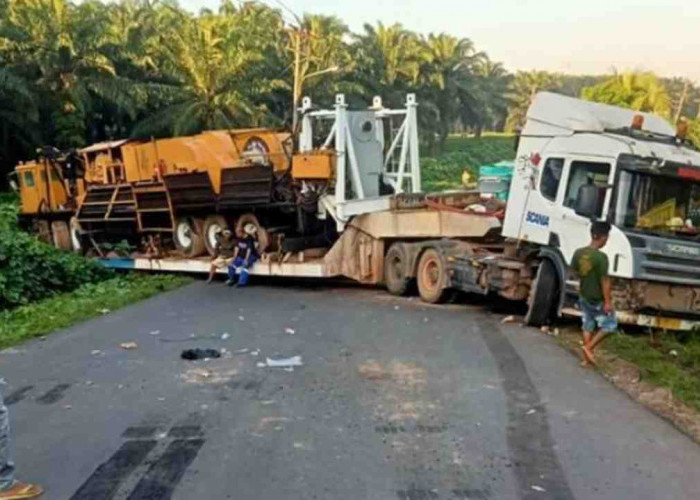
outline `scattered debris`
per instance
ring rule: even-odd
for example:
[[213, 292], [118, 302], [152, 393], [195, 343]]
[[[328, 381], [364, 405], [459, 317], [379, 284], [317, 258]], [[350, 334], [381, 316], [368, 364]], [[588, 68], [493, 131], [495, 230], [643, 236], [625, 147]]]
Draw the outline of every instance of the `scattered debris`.
[[197, 360], [211, 358], [220, 358], [221, 356], [220, 352], [215, 349], [206, 349], [197, 348], [193, 349], [188, 349], [181, 352], [181, 358], [185, 360]]
[[676, 357], [678, 356], [678, 351], [676, 350], [671, 350], [670, 352], [669, 350], [669, 355]]
[[395, 310], [399, 310], [401, 308], [397, 305], [395, 306], [394, 307]]
[[537, 412], [536, 411], [535, 409], [531, 409], [526, 412], [526, 415], [531, 415]]
[[540, 492], [546, 492], [546, 489], [542, 487], [536, 485], [532, 485], [531, 488], [532, 490]]
[[111, 311], [110, 310], [105, 308], [103, 309], [99, 309], [98, 312], [102, 314], [107, 314]]
[[243, 349], [239, 349], [232, 352], [232, 354], [236, 355], [239, 354], [245, 354], [249, 352], [251, 350], [248, 348], [241, 348]]
[[221, 337], [222, 340], [227, 340], [230, 336], [231, 335], [227, 332], [226, 332], [222, 334]]
[[257, 349], [253, 351], [252, 350], [250, 354], [253, 356], [258, 356], [260, 352], [260, 349]]
[[288, 372], [292, 372], [294, 371], [294, 367], [292, 366], [288, 367], [283, 368], [283, 370]]
[[240, 321], [244, 321], [245, 320], [244, 316], [240, 316], [238, 318]]
[[64, 409], [68, 410], [72, 409], [72, 405], [64, 405]]
[[285, 328], [285, 333], [292, 335], [294, 335], [296, 333], [294, 329], [290, 328]]
[[257, 362], [256, 365], [258, 368], [262, 368], [267, 366], [267, 364], [263, 362]]
[[287, 368], [297, 366], [301, 366], [303, 365], [301, 356], [296, 356], [285, 358], [279, 358], [275, 359], [267, 358], [265, 363], [258, 363], [258, 366], [277, 367]]
[[104, 353], [100, 350], [98, 350], [96, 349], [91, 351], [91, 355], [96, 356], [102, 355]]
[[549, 334], [549, 330], [550, 330], [548, 326], [542, 326], [540, 329], [540, 330], [542, 333]]
[[510, 315], [505, 317], [501, 320], [502, 325], [503, 324], [508, 323], [512, 323], [516, 322], [516, 318], [514, 315]]
[[557, 328], [555, 328], [552, 333], [555, 337], [560, 335], [560, 330]]
[[121, 343], [120, 346], [122, 349], [129, 350], [137, 349], [138, 348], [138, 344], [135, 342], [123, 342], [125, 343]]
[[160, 330], [154, 330], [150, 332], [149, 333], [149, 334], [155, 336], [155, 335], [159, 335], [160, 334]]

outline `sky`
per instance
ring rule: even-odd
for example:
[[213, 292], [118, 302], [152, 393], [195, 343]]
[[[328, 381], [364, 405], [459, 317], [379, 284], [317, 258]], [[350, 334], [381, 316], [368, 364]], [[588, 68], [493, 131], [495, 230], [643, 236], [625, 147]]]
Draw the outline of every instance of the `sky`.
[[[341, 19], [354, 31], [360, 31], [364, 23], [401, 23], [404, 27], [421, 33], [444, 32], [470, 39], [493, 60], [502, 62], [511, 71], [536, 69], [577, 74], [593, 74], [610, 73], [613, 68], [620, 70], [651, 70], [663, 76], [684, 76], [700, 83], [700, 1], [696, 0], [461, 0], [263, 0], [270, 5], [281, 8], [280, 1], [299, 16], [305, 12], [334, 15]], [[179, 0], [182, 6], [194, 12], [203, 7], [218, 9], [219, 0]]]

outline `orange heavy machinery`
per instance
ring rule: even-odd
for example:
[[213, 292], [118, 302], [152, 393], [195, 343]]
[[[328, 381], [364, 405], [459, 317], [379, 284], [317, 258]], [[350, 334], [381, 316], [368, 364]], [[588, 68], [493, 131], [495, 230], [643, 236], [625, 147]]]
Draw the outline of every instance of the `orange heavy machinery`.
[[334, 156], [327, 154], [307, 154], [293, 160], [291, 134], [265, 129], [207, 131], [193, 136], [146, 140], [122, 140], [99, 143], [71, 153], [61, 154], [55, 150], [44, 148], [36, 161], [17, 165], [15, 172], [18, 180], [22, 204], [20, 218], [25, 226], [61, 248], [82, 251], [93, 249], [100, 253], [100, 244], [125, 240], [138, 246], [148, 240], [152, 247], [154, 240], [167, 247], [171, 243], [183, 256], [194, 257], [207, 252], [214, 254], [217, 233], [227, 228], [234, 229], [250, 222], [258, 226], [258, 238], [263, 248], [279, 243], [284, 238], [323, 239], [327, 228], [313, 216], [319, 191], [300, 184], [293, 176], [294, 169], [310, 184], [327, 183], [333, 175]]

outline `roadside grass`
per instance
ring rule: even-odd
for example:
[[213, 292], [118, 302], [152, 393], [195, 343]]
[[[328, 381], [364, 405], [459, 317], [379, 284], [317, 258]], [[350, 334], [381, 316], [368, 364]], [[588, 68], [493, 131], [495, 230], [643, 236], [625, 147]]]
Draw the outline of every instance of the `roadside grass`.
[[486, 134], [479, 138], [472, 136], [452, 135], [448, 137], [445, 144], [440, 152], [432, 156], [425, 156], [421, 158], [422, 181], [424, 189], [428, 191], [437, 191], [460, 188], [462, 174], [465, 169], [469, 171], [472, 180], [476, 180], [478, 167], [485, 164], [495, 163], [504, 160], [511, 160], [515, 158], [515, 136], [506, 134]]
[[640, 379], [658, 386], [669, 389], [675, 397], [700, 412], [700, 332], [679, 333], [663, 332], [654, 332], [645, 334], [636, 334], [622, 333], [611, 337], [603, 345], [604, 350], [636, 365], [640, 372]]
[[178, 275], [147, 275], [135, 274], [122, 275], [97, 283], [84, 284], [77, 289], [10, 310], [0, 311], [0, 348], [10, 347], [34, 337], [42, 336], [60, 328], [64, 328], [81, 321], [104, 314], [163, 292], [175, 289], [192, 281], [189, 277]]

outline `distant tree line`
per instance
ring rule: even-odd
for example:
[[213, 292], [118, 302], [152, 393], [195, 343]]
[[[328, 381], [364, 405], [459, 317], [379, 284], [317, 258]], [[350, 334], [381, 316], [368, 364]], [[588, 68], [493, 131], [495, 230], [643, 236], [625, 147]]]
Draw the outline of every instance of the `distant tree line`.
[[510, 73], [500, 63], [492, 61], [469, 40], [442, 33], [423, 36], [398, 25], [365, 25], [361, 33], [352, 33], [342, 21], [334, 16], [308, 15], [298, 18], [285, 10], [261, 3], [223, 0], [217, 11], [203, 10], [194, 15], [182, 9], [175, 0], [120, 0], [116, 2], [52, 0], [0, 0], [0, 174], [9, 172], [17, 160], [32, 157], [37, 146], [77, 147], [109, 138], [191, 134], [205, 129], [259, 126], [290, 127], [295, 71], [300, 95], [310, 95], [318, 105], [331, 106], [334, 93], [344, 92], [351, 105], [368, 105], [373, 95], [382, 95], [386, 106], [402, 106], [407, 92], [418, 94], [422, 140], [427, 149], [436, 149], [454, 131], [479, 134], [485, 130], [514, 130], [522, 126], [528, 105], [537, 91], [548, 90], [661, 114], [671, 120], [684, 116], [692, 119], [691, 132], [700, 140], [700, 88], [682, 78], [660, 79], [649, 73], [625, 73], [602, 76], [572, 76], [539, 71]]

